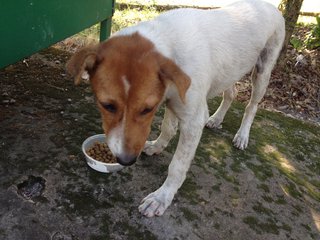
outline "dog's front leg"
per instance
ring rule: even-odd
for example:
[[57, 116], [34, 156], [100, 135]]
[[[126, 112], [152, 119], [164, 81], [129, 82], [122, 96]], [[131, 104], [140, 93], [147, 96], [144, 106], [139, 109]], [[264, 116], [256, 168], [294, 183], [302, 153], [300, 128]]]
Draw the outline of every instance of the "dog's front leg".
[[162, 122], [160, 135], [156, 140], [152, 141], [147, 141], [145, 144], [144, 149], [143, 151], [148, 155], [158, 154], [162, 152], [164, 148], [168, 145], [169, 142], [176, 133], [178, 125], [178, 120], [176, 116], [173, 111], [166, 107], [165, 109], [164, 118]]
[[148, 217], [152, 217], [155, 215], [159, 216], [163, 214], [166, 209], [171, 203], [174, 196], [177, 191], [181, 186], [184, 181], [191, 162], [194, 157], [195, 152], [201, 137], [204, 123], [195, 123], [194, 119], [191, 119], [187, 122], [181, 122], [180, 129], [180, 133], [179, 142], [171, 163], [169, 166], [167, 178], [163, 184], [159, 189], [152, 193], [142, 200], [142, 203], [139, 207], [139, 211], [144, 215]]

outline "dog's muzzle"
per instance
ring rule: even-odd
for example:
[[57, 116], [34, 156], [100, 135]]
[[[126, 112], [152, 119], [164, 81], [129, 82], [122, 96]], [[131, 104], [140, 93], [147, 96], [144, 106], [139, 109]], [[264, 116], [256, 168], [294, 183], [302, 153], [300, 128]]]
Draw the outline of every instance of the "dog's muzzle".
[[129, 166], [135, 163], [137, 159], [137, 156], [125, 155], [121, 155], [116, 157], [118, 163], [124, 166]]

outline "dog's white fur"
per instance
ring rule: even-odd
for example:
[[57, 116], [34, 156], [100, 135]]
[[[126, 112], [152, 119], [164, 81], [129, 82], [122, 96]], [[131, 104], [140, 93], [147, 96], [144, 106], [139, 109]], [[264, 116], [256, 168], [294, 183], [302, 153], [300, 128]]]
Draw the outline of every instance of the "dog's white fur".
[[[186, 174], [194, 155], [202, 134], [203, 127], [219, 127], [236, 94], [234, 84], [255, 67], [256, 75], [252, 80], [253, 87], [251, 99], [247, 107], [240, 127], [234, 139], [235, 146], [241, 149], [247, 148], [250, 128], [256, 112], [258, 104], [266, 91], [272, 69], [275, 64], [283, 43], [285, 33], [284, 20], [279, 11], [271, 4], [257, 0], [239, 1], [222, 9], [212, 10], [180, 9], [167, 12], [151, 21], [143, 22], [135, 26], [123, 29], [114, 36], [129, 35], [137, 32], [152, 42], [160, 53], [174, 61], [191, 79], [191, 85], [186, 94], [186, 102], [182, 103], [173, 84], [168, 90], [165, 97], [168, 101], [161, 129], [161, 133], [157, 140], [146, 143], [144, 151], [149, 155], [162, 152], [176, 132], [179, 121], [180, 135], [179, 142], [168, 171], [168, 177], [160, 188], [145, 198], [139, 208], [140, 212], [146, 216], [162, 215], [171, 202], [175, 194], [185, 180]], [[207, 98], [216, 96], [223, 92], [223, 100], [217, 111], [209, 118], [207, 103]]]

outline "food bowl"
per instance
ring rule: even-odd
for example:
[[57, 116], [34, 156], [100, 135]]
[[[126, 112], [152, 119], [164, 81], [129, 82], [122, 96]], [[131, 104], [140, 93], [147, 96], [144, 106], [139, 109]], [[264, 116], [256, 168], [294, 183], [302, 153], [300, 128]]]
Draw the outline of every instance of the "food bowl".
[[105, 134], [98, 134], [90, 137], [85, 140], [82, 145], [82, 150], [86, 158], [87, 164], [93, 169], [100, 172], [107, 173], [115, 172], [120, 170], [125, 167], [117, 163], [107, 163], [99, 161], [95, 159], [88, 155], [86, 151], [93, 146], [96, 142], [100, 142], [103, 143], [107, 140]]

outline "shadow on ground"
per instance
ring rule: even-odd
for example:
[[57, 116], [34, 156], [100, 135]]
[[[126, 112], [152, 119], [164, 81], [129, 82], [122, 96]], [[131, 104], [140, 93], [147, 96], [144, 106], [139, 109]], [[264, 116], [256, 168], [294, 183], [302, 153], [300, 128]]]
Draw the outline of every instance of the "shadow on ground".
[[[63, 66], [69, 54], [50, 49], [43, 53], [34, 55], [24, 63], [20, 62], [0, 71], [1, 92], [0, 97], [0, 148], [1, 152], [0, 179], [0, 238], [9, 240], [26, 239], [77, 239], [81, 240], [114, 239], [279, 239], [320, 239], [320, 128], [278, 114], [265, 111], [259, 111], [252, 129], [249, 148], [245, 151], [240, 151], [231, 146], [232, 139], [239, 126], [244, 107], [242, 104], [235, 103], [227, 115], [222, 129], [216, 130], [205, 129], [200, 145], [186, 180], [173, 202], [163, 216], [150, 219], [140, 216], [137, 209], [142, 198], [159, 187], [166, 177], [168, 165], [178, 138], [174, 138], [168, 150], [156, 157], [143, 157], [134, 165], [114, 174], [100, 174], [90, 169], [86, 164], [80, 148], [82, 141], [90, 135], [101, 132], [101, 123], [89, 85], [74, 87], [72, 81], [65, 74]], [[45, 185], [43, 190], [39, 184], [25, 192], [22, 184], [29, 176], [41, 177], [39, 182]], [[161, 118], [161, 110], [153, 126], [152, 138], [157, 135]], [[217, 108], [219, 98], [210, 102], [211, 113]]]

